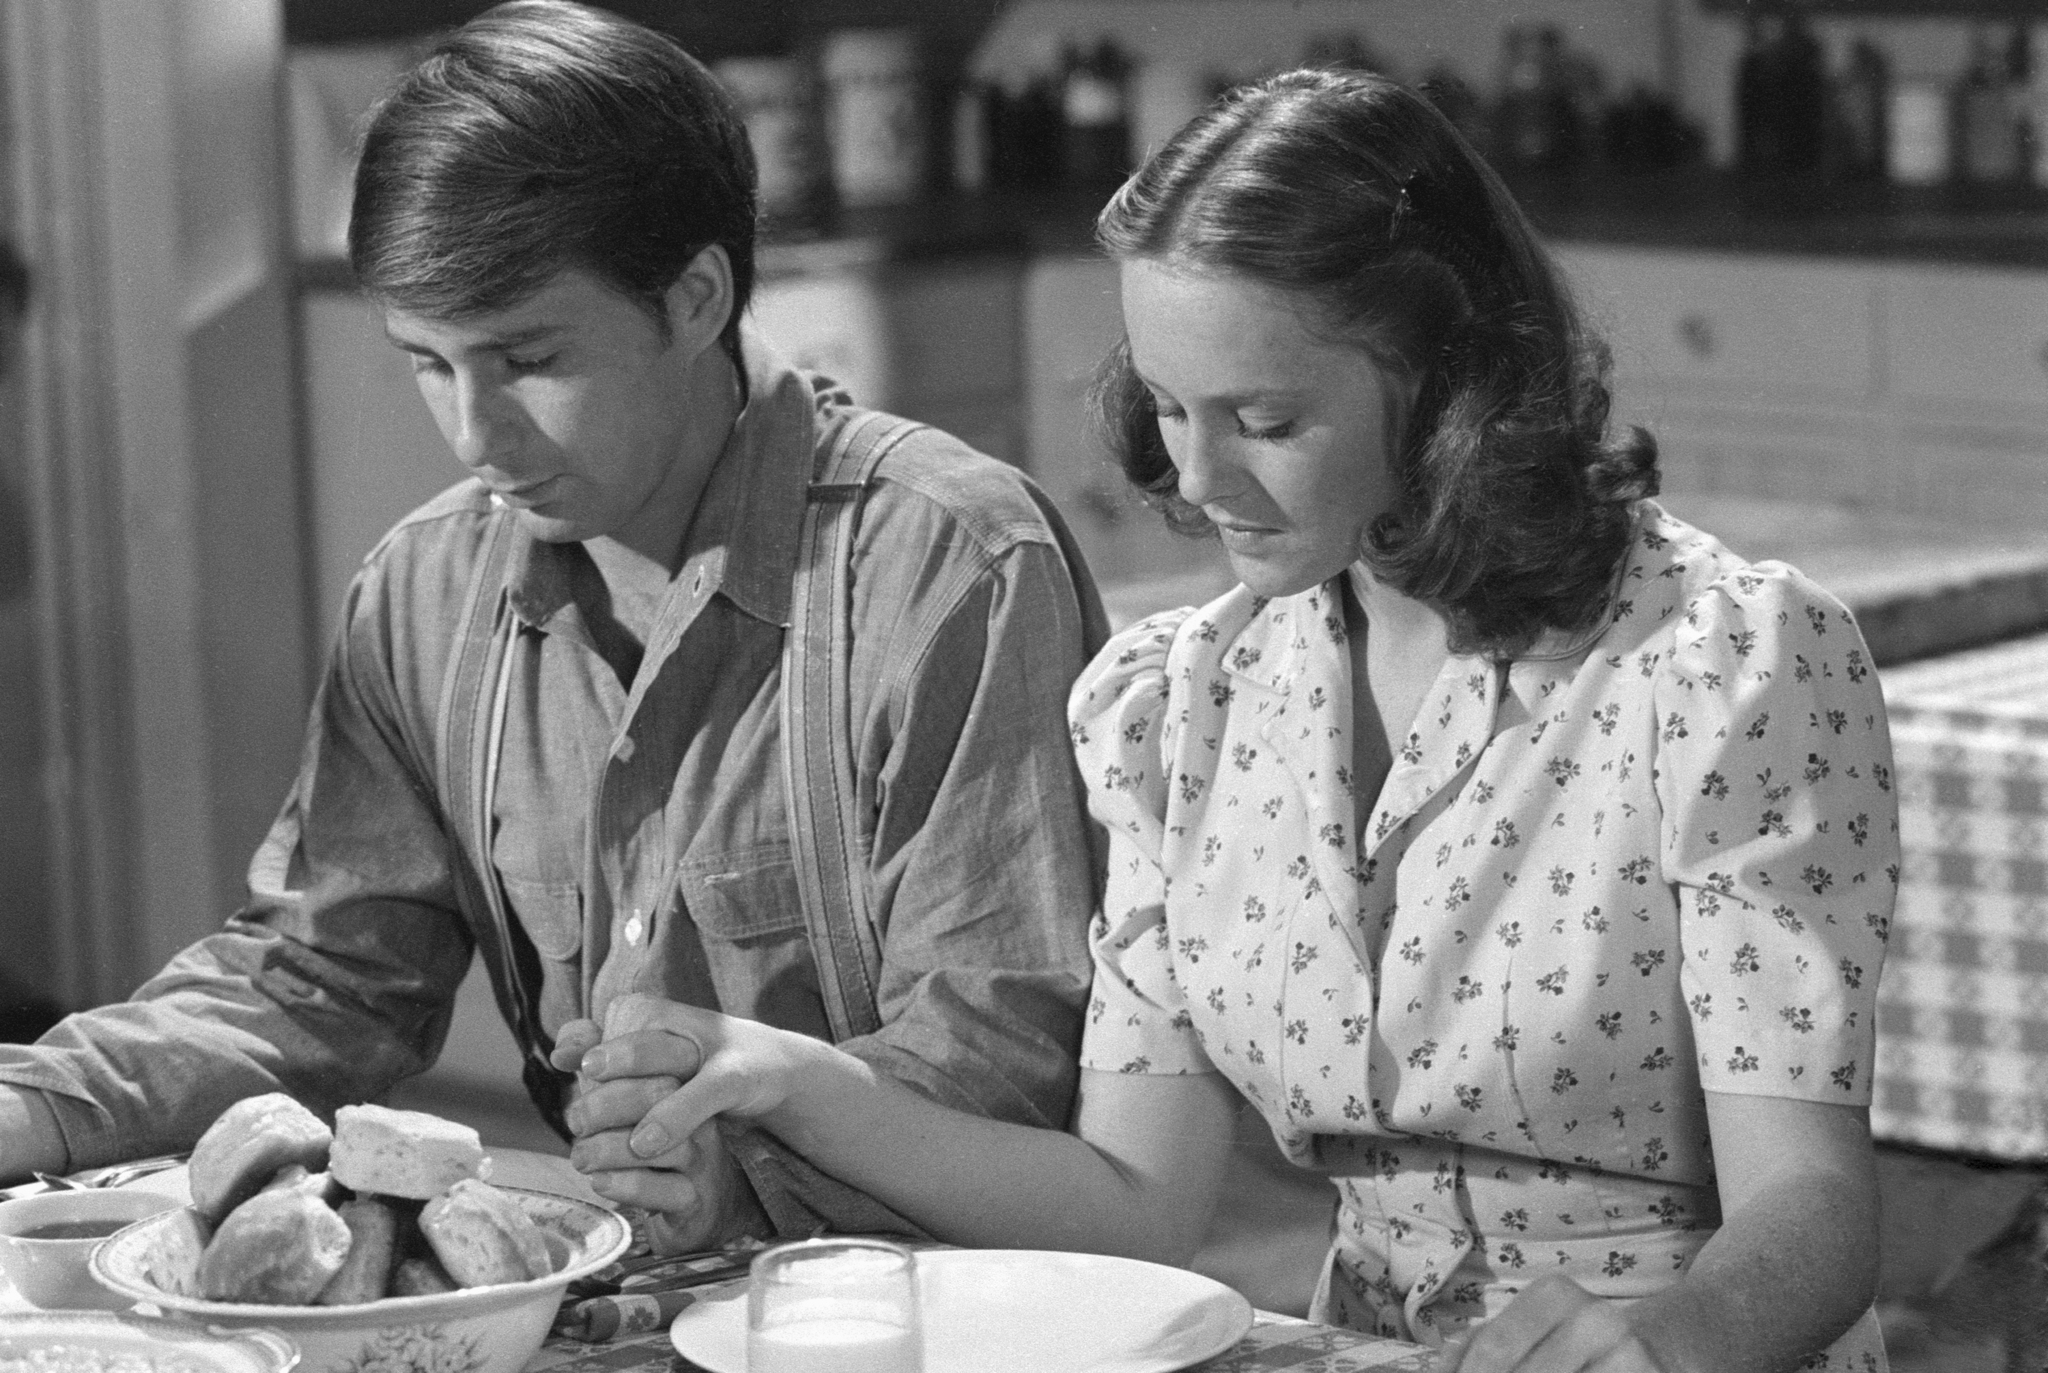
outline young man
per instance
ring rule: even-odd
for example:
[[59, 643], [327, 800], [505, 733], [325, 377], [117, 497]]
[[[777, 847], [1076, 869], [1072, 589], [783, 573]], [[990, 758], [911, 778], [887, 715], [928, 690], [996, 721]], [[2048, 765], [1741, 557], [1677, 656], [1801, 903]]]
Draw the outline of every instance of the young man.
[[[754, 163], [733, 108], [705, 69], [663, 36], [600, 11], [552, 0], [519, 0], [457, 30], [400, 82], [368, 126], [351, 224], [351, 260], [469, 479], [406, 518], [364, 562], [315, 706], [297, 785], [251, 868], [252, 901], [221, 932], [187, 950], [129, 1001], [70, 1019], [32, 1048], [1, 1050], [0, 1173], [81, 1166], [188, 1145], [230, 1101], [279, 1088], [322, 1110], [373, 1097], [434, 1060], [474, 944], [483, 951], [542, 1109], [559, 1123], [568, 1084], [545, 1065], [556, 1027], [637, 991], [834, 1038], [921, 1093], [992, 1117], [1063, 1127], [1071, 1103], [1096, 883], [1089, 830], [1062, 719], [1066, 689], [1103, 634], [1099, 605], [1054, 513], [1025, 478], [942, 434], [863, 412], [790, 367], [741, 323], [753, 277]], [[757, 1134], [707, 1132], [660, 1167], [597, 1174], [600, 1192], [655, 1213], [669, 1248], [830, 1226], [887, 1229], [895, 1218]], [[844, 548], [803, 536], [812, 523], [850, 537]]]

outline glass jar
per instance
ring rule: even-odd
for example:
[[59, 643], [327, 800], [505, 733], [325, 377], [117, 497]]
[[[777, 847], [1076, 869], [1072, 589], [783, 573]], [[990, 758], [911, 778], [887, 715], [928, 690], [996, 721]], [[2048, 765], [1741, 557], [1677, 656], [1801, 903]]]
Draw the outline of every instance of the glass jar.
[[712, 69], [739, 107], [756, 159], [760, 210], [770, 216], [800, 215], [814, 208], [822, 188], [822, 151], [819, 147], [814, 86], [808, 65], [797, 57], [738, 57], [720, 60]]
[[926, 182], [927, 144], [916, 33], [907, 29], [838, 30], [825, 38], [820, 63], [826, 85], [826, 127], [833, 187], [842, 206], [858, 207], [898, 203], [915, 198]]

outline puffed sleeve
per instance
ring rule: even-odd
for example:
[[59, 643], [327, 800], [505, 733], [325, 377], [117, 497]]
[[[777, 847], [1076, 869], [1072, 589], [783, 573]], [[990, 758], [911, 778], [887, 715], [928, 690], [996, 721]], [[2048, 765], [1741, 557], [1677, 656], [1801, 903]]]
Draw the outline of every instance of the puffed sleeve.
[[1870, 1101], [1875, 994], [1900, 872], [1896, 801], [1883, 699], [1861, 635], [1841, 604], [1789, 567], [1769, 562], [1725, 574], [1691, 603], [1656, 682], [1659, 799], [1663, 810], [1664, 872], [1677, 889], [1683, 956], [1680, 972], [1706, 1089], [1861, 1105]]
[[1168, 1075], [1214, 1071], [1189, 1020], [1173, 967], [1160, 854], [1169, 796], [1163, 759], [1173, 707], [1166, 662], [1178, 628], [1192, 612], [1180, 609], [1140, 621], [1113, 638], [1078, 679], [1069, 698], [1070, 730], [1093, 815], [1108, 831], [1109, 857], [1103, 900], [1090, 928], [1095, 975], [1079, 1060], [1083, 1069]]

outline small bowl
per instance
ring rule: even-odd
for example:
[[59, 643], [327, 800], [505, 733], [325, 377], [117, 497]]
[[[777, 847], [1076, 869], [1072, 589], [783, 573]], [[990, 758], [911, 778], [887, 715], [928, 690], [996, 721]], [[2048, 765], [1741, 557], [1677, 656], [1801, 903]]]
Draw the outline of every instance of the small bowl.
[[288, 1340], [272, 1331], [211, 1329], [184, 1321], [138, 1315], [88, 1311], [0, 1313], [0, 1366], [38, 1362], [50, 1370], [144, 1368], [162, 1373], [290, 1373], [299, 1360], [298, 1351]]
[[141, 1189], [65, 1189], [33, 1194], [0, 1202], [0, 1265], [22, 1298], [40, 1309], [126, 1309], [132, 1301], [103, 1287], [91, 1274], [89, 1260], [95, 1248], [117, 1230], [180, 1205], [174, 1196]]
[[518, 1373], [541, 1347], [568, 1283], [613, 1262], [632, 1242], [629, 1223], [614, 1211], [576, 1198], [504, 1186], [541, 1229], [556, 1260], [555, 1271], [545, 1278], [340, 1306], [293, 1306], [211, 1301], [196, 1295], [200, 1243], [196, 1213], [184, 1207], [135, 1223], [99, 1245], [90, 1264], [99, 1281], [129, 1299], [207, 1325], [242, 1331], [263, 1327], [280, 1332], [300, 1349], [300, 1373]]

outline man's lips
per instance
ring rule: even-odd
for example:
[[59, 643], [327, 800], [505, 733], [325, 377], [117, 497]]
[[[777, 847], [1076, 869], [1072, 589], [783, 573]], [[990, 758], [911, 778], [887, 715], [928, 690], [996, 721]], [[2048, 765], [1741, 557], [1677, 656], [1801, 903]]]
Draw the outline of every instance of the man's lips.
[[492, 495], [495, 502], [518, 508], [529, 508], [544, 503], [553, 493], [559, 477], [551, 477], [535, 482], [531, 482], [511, 487], [494, 487]]

